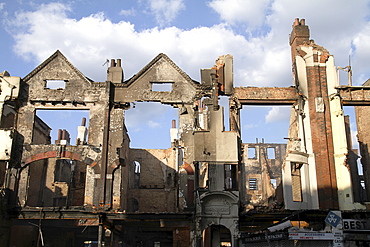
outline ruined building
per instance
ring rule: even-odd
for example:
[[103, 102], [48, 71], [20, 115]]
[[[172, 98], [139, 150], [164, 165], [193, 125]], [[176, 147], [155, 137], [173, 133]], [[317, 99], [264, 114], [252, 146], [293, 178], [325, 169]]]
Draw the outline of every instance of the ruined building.
[[[340, 85], [333, 55], [309, 39], [309, 30], [304, 21], [297, 19], [293, 25], [290, 40], [294, 84], [290, 87], [233, 87], [232, 55], [220, 56], [212, 68], [201, 70], [201, 82], [193, 80], [164, 54], [160, 54], [129, 80], [124, 80], [120, 60], [111, 60], [106, 82], [93, 82], [73, 66], [61, 52], [57, 51], [24, 78], [10, 76], [8, 72], [0, 73], [0, 131], [1, 243], [5, 246], [195, 246], [211, 247], [220, 246], [368, 246], [369, 240], [370, 157], [368, 133], [370, 93], [369, 81], [362, 86]], [[125, 111], [133, 111], [134, 102], [158, 102], [178, 109], [178, 118], [169, 131], [171, 135], [171, 147], [167, 149], [130, 149], [130, 139], [125, 124]], [[291, 105], [290, 127], [286, 134], [287, 143], [241, 143], [240, 110], [247, 105]], [[52, 143], [50, 136], [50, 126], [35, 114], [41, 110], [82, 110], [90, 112], [87, 120], [83, 118], [76, 137], [61, 129], [56, 142]], [[344, 116], [343, 106], [355, 106], [360, 153], [352, 149], [348, 116]], [[229, 97], [228, 110], [219, 104], [219, 96]], [[228, 114], [230, 130], [225, 131], [223, 114]], [[170, 90], [155, 90], [155, 85], [168, 85]], [[357, 166], [360, 155], [363, 171], [360, 175]]]

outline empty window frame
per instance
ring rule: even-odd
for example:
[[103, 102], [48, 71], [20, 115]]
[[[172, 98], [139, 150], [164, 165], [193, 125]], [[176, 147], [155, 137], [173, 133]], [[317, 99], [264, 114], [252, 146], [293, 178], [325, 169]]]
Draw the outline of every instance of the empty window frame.
[[256, 159], [256, 148], [254, 147], [248, 147], [248, 159]]
[[275, 147], [271, 147], [267, 148], [267, 155], [268, 159], [275, 159]]
[[257, 178], [249, 178], [249, 189], [252, 190], [258, 190], [258, 182]]
[[291, 165], [291, 169], [292, 187], [292, 191], [293, 201], [300, 202], [302, 202], [302, 187], [301, 174], [301, 170], [302, 164], [292, 162]]
[[135, 102], [134, 106], [128, 110], [125, 111], [125, 121], [130, 139], [130, 148], [159, 149], [166, 149], [171, 147], [171, 135], [168, 134], [172, 126], [172, 119], [178, 119], [178, 109], [171, 106], [162, 104], [158, 102]]
[[140, 172], [141, 166], [140, 162], [136, 161], [133, 161], [133, 168], [134, 172], [133, 177], [133, 187], [134, 189], [138, 189], [140, 186]]
[[237, 188], [237, 165], [231, 165], [227, 164], [229, 165], [224, 165], [225, 183], [225, 189], [228, 190], [236, 190]]
[[165, 82], [154, 82], [150, 83], [152, 84], [152, 91], [159, 92], [171, 92], [172, 90], [173, 83]]
[[[32, 141], [33, 144], [60, 144], [64, 143], [68, 145], [75, 145], [78, 141], [78, 144], [86, 144], [88, 139], [88, 130], [89, 110], [81, 110], [37, 109], [34, 122], [34, 127]], [[65, 134], [60, 134], [64, 131], [65, 129]]]
[[45, 88], [50, 89], [55, 89], [53, 90], [57, 89], [59, 90], [61, 89], [65, 89], [66, 80], [45, 80]]

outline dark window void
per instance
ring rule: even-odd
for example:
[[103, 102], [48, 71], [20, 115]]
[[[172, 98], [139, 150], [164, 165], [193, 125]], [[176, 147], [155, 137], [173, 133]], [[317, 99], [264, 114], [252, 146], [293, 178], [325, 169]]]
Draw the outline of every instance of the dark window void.
[[36, 113], [34, 121], [34, 125], [32, 143], [35, 144], [55, 144], [66, 145], [87, 144], [88, 138], [88, 128], [89, 110], [48, 110], [38, 109]]
[[237, 190], [237, 165], [226, 165], [224, 166], [225, 170], [225, 189], [228, 190]]
[[152, 85], [152, 91], [165, 92], [170, 92], [172, 91], [172, 87], [173, 83], [159, 83], [153, 82]]
[[52, 89], [65, 89], [66, 80], [45, 80], [45, 88]]
[[15, 123], [15, 120], [16, 112], [12, 107], [12, 106], [4, 104], [3, 109], [3, 110], [1, 118], [0, 128], [5, 128], [5, 129], [9, 128], [13, 128]]
[[257, 178], [249, 178], [249, 189], [252, 190], [258, 190], [258, 183]]
[[6, 161], [0, 161], [0, 187], [4, 187], [3, 186], [5, 187], [4, 181], [5, 182], [6, 166], [7, 166]]
[[302, 164], [298, 163], [293, 163], [292, 161], [291, 165], [291, 169], [292, 185], [292, 189], [293, 201], [302, 202], [302, 189], [301, 174], [301, 170]]
[[129, 200], [128, 211], [131, 212], [137, 212], [139, 209], [139, 205], [138, 201], [134, 198], [130, 198]]

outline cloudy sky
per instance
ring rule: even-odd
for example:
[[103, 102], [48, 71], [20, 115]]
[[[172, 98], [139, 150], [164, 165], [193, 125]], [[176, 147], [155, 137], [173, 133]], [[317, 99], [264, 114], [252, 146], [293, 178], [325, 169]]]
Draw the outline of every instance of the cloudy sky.
[[[355, 85], [360, 85], [370, 77], [368, 66], [370, 62], [370, 0], [312, 0], [308, 1], [280, 0], [136, 0], [121, 1], [117, 0], [95, 1], [97, 0], [49, 1], [0, 0], [0, 16], [1, 20], [0, 39], [1, 50], [0, 69], [9, 71], [11, 75], [24, 77], [58, 49], [84, 74], [95, 81], [106, 81], [106, 66], [102, 66], [108, 58], [121, 58], [126, 80], [135, 74], [160, 52], [165, 53], [184, 71], [193, 79], [200, 81], [199, 69], [212, 67], [216, 58], [223, 54], [232, 54], [234, 58], [234, 86], [288, 86], [292, 85], [290, 57], [289, 36], [294, 18], [304, 18], [311, 31], [311, 38], [335, 55], [336, 66], [346, 66], [350, 57], [354, 75], [353, 80]], [[286, 134], [288, 108], [253, 108], [245, 107], [242, 112], [243, 120], [243, 142], [249, 142], [261, 137], [270, 142], [282, 142]], [[140, 117], [145, 115], [132, 113], [128, 125], [131, 134], [145, 128], [156, 134], [162, 129], [168, 132], [168, 126], [163, 124], [163, 117], [170, 119], [177, 114], [165, 108], [139, 105], [134, 109], [154, 112], [156, 108], [163, 113], [158, 120], [155, 113], [146, 118]], [[275, 139], [266, 135], [266, 129], [271, 129], [282, 135]], [[343, 85], [346, 75], [342, 73]]]

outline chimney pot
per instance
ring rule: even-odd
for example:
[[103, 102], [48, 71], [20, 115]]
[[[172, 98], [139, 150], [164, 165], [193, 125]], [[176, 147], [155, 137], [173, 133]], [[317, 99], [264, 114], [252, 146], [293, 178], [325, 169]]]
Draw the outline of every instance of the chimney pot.
[[121, 59], [117, 59], [117, 65], [115, 66], [120, 67], [121, 67]]
[[296, 18], [294, 22], [293, 26], [298, 26], [299, 24], [299, 18]]
[[62, 129], [58, 129], [58, 140], [61, 140], [62, 136]]
[[64, 129], [62, 131], [62, 140], [66, 140], [67, 131]]
[[111, 63], [110, 67], [115, 67], [115, 63], [116, 65], [115, 60], [116, 59], [111, 59]]
[[86, 117], [82, 118], [81, 126], [86, 126], [86, 118], [84, 118]]

